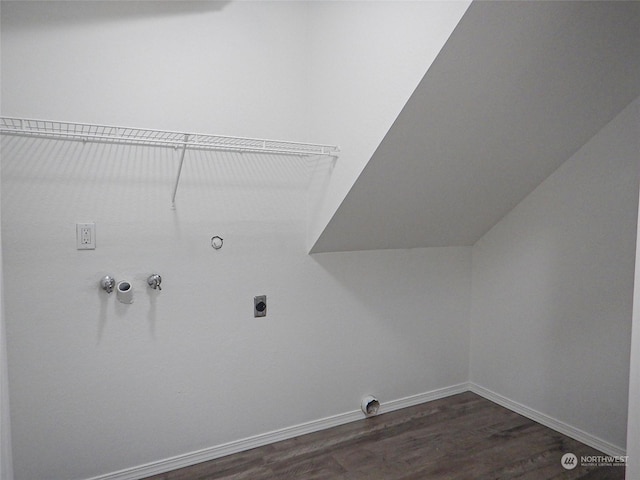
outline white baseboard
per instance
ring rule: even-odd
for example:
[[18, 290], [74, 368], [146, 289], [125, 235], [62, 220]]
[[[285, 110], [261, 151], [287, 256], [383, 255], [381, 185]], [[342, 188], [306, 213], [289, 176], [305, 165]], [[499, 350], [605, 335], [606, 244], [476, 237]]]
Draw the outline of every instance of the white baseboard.
[[[135, 480], [208, 461], [298, 436], [319, 431], [363, 419], [364, 415], [359, 409], [348, 412], [258, 435], [139, 466], [91, 478], [87, 480]], [[409, 407], [468, 391], [475, 393], [495, 403], [601, 451], [608, 455], [625, 456], [625, 449], [610, 443], [556, 419], [471, 382], [466, 382], [455, 385], [387, 402], [381, 402], [379, 414], [382, 414]]]
[[503, 396], [474, 383], [470, 382], [467, 387], [471, 392], [475, 393], [493, 402], [539, 423], [561, 433], [612, 456], [622, 456], [626, 455], [625, 449], [597, 437], [556, 419]]
[[[382, 414], [432, 401], [468, 391], [469, 389], [469, 384], [466, 382], [459, 384], [411, 396], [406, 397], [399, 399], [381, 403], [379, 411], [379, 414]], [[363, 416], [361, 413], [361, 419]]]
[[[93, 477], [87, 480], [135, 480], [208, 461], [298, 436], [323, 430], [366, 418], [360, 409], [344, 413], [262, 434], [185, 454], [99, 476]], [[455, 385], [387, 402], [381, 402], [379, 414], [385, 413], [468, 391], [468, 382]]]

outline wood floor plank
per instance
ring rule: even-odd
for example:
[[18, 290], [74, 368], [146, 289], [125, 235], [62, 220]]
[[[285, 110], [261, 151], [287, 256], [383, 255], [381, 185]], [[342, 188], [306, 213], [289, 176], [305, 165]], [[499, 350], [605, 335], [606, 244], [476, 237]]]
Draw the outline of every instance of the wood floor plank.
[[460, 480], [478, 479], [513, 480], [624, 480], [624, 467], [577, 466], [574, 470], [565, 470], [559, 461], [564, 453], [574, 453], [577, 457], [603, 454], [594, 449], [539, 424], [470, 392], [461, 394], [276, 443], [248, 451], [151, 477], [145, 480], [273, 480], [288, 479], [315, 480]]

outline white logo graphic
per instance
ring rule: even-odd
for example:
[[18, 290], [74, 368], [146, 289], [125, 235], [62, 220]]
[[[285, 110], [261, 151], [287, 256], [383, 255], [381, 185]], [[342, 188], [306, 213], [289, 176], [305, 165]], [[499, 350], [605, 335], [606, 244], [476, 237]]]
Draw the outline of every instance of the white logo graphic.
[[561, 464], [565, 469], [570, 470], [574, 469], [577, 465], [577, 458], [575, 454], [571, 453], [567, 453], [562, 456], [561, 460]]

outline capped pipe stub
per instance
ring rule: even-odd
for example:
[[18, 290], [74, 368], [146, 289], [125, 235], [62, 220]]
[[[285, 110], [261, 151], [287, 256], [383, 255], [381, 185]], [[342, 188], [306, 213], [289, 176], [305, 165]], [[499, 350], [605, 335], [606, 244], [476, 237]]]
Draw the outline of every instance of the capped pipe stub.
[[380, 405], [379, 401], [375, 397], [371, 395], [366, 395], [368, 396], [363, 397], [361, 404], [361, 408], [366, 417], [371, 417], [377, 415]]
[[121, 281], [117, 284], [116, 291], [116, 296], [119, 302], [126, 304], [130, 304], [133, 303], [133, 291], [131, 283], [128, 281]]

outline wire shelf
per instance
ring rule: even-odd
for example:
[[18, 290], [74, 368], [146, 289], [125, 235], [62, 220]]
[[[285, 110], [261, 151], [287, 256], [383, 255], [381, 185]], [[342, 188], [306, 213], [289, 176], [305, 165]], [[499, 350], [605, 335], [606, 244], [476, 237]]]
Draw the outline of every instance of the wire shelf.
[[176, 195], [187, 149], [278, 154], [304, 157], [315, 156], [324, 156], [337, 157], [339, 150], [338, 146], [297, 142], [206, 134], [177, 132], [114, 126], [9, 117], [0, 117], [0, 134], [90, 142], [110, 143], [130, 145], [169, 147], [182, 150], [171, 199], [171, 207], [175, 208]]
[[68, 140], [136, 145], [193, 149], [268, 153], [303, 156], [337, 156], [339, 151], [338, 146], [308, 143], [206, 134], [178, 132], [114, 126], [9, 117], [0, 117], [0, 133], [4, 134]]

